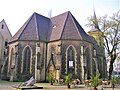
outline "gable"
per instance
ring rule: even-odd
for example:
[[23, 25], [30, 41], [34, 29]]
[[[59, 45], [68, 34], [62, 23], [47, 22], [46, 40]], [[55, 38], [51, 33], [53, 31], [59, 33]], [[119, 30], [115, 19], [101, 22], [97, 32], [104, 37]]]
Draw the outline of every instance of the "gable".
[[59, 40], [61, 39], [66, 40], [85, 40], [90, 42], [89, 35], [87, 35], [87, 34], [77, 21], [72, 14], [68, 11], [69, 12], [66, 12], [57, 16], [52, 18], [51, 20], [53, 25], [50, 38], [50, 41]]
[[32, 17], [32, 15], [24, 24], [16, 33], [12, 38], [13, 39], [9, 42], [15, 41], [20, 39], [19, 38], [25, 28], [30, 21]]
[[65, 23], [67, 16], [68, 12], [66, 12], [64, 13], [59, 15], [52, 18], [51, 19], [52, 25], [52, 29], [50, 39], [49, 41], [58, 40], [61, 38], [61, 34], [62, 34]]
[[0, 32], [3, 38], [6, 40], [10, 41], [12, 37], [12, 36], [7, 26], [7, 25], [3, 19], [0, 23]]
[[74, 39], [81, 40], [81, 38], [76, 26], [70, 13], [69, 13], [67, 17], [66, 21], [63, 32], [62, 33], [61, 39], [73, 39], [76, 40]]
[[41, 41], [45, 41], [46, 43], [48, 36], [49, 30], [50, 26], [49, 28], [50, 23], [50, 19], [41, 15], [40, 15], [36, 13], [34, 13], [26, 22], [19, 30], [13, 37], [11, 41], [12, 43], [12, 41], [21, 40], [27, 40], [32, 41], [30, 40], [39, 41], [37, 40]]

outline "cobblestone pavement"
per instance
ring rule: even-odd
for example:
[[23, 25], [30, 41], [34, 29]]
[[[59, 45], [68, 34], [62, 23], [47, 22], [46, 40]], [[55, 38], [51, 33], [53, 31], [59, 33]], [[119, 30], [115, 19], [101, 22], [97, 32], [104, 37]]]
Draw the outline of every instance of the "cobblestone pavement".
[[[67, 86], [61, 85], [55, 85], [43, 84], [39, 83], [41, 84], [36, 84], [37, 86], [41, 86], [45, 89], [42, 90], [69, 90], [65, 87]], [[0, 82], [0, 90], [17, 90], [11, 86], [15, 85], [13, 86], [17, 86], [20, 84], [8, 84], [4, 83], [6, 84], [2, 83], [2, 85]], [[76, 85], [78, 86], [73, 87], [75, 86], [71, 86], [70, 90], [91, 90], [91, 87], [86, 87], [83, 85]], [[113, 89], [109, 87], [111, 86], [103, 86], [106, 87], [102, 89], [102, 86], [100, 86], [99, 85], [98, 90], [111, 90]], [[113, 90], [120, 90], [120, 87], [117, 87]], [[36, 89], [31, 89], [34, 90], [38, 90]]]

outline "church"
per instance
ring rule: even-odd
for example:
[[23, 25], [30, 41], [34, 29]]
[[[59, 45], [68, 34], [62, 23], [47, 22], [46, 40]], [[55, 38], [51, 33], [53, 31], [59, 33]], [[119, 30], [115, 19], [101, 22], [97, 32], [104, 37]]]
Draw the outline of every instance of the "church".
[[63, 78], [63, 76], [68, 74], [72, 74], [72, 78], [78, 78], [82, 81], [83, 81], [90, 78], [90, 75], [99, 71], [102, 78], [105, 74], [105, 69], [104, 55], [101, 55], [101, 53], [104, 54], [104, 49], [101, 50], [100, 48], [103, 47], [100, 40], [103, 40], [100, 36], [102, 34], [96, 34], [100, 32], [98, 29], [94, 27], [93, 29], [88, 32], [90, 34], [87, 34], [75, 18], [71, 13], [72, 12], [68, 11], [66, 12], [61, 14], [50, 18], [44, 16], [37, 13], [33, 13], [32, 15], [24, 24], [12, 38], [9, 43], [8, 46], [9, 47], [8, 54], [7, 62], [3, 65], [8, 68], [4, 68], [6, 72], [6, 77], [11, 81], [24, 81], [31, 77], [29, 76], [34, 76], [36, 82], [46, 81], [46, 80], [48, 73], [52, 73], [55, 79], [60, 80], [58, 79]]

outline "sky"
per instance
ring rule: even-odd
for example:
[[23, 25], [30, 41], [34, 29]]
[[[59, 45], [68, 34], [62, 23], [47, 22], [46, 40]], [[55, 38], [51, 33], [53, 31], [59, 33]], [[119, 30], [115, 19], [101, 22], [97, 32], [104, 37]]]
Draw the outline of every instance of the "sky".
[[67, 12], [65, 11], [70, 11], [75, 18], [76, 18], [79, 23], [84, 29], [86, 32], [90, 30], [90, 28], [88, 28], [85, 26], [88, 22], [87, 18], [91, 16], [89, 15], [93, 15], [93, 11], [95, 10], [97, 17], [103, 16], [107, 14], [108, 16], [112, 16], [112, 15], [120, 10], [120, 0], [0, 0], [0, 20], [1, 22], [3, 18], [4, 19], [12, 35], [14, 35], [22, 26], [27, 20], [34, 12], [38, 13], [47, 17], [49, 17], [49, 13], [51, 10], [51, 17], [53, 17], [62, 13]]

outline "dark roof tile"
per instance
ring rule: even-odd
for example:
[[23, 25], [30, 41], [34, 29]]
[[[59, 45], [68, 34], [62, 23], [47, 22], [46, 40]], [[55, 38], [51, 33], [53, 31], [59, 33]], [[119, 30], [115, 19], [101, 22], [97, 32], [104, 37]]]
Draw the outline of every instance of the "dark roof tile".
[[54, 17], [50, 19], [39, 14], [35, 13], [29, 18], [26, 22], [14, 36], [13, 35], [12, 41], [21, 40], [36, 40], [48, 42], [46, 41], [52, 41], [62, 39], [68, 39], [72, 40], [70, 39], [77, 40], [85, 40], [90, 41], [88, 36], [81, 26], [79, 24], [72, 14], [69, 11]]
[[12, 41], [19, 40], [34, 40], [47, 41], [47, 34], [49, 30], [47, 29], [49, 29], [49, 25], [50, 19], [41, 15], [40, 15], [36, 13], [34, 13], [26, 22], [19, 30], [14, 36], [13, 35]]
[[52, 18], [51, 17], [52, 25], [52, 30], [51, 34], [50, 41], [57, 40], [61, 38], [61, 35], [63, 31], [65, 23], [68, 13], [69, 12], [65, 12], [65, 13], [59, 15]]

